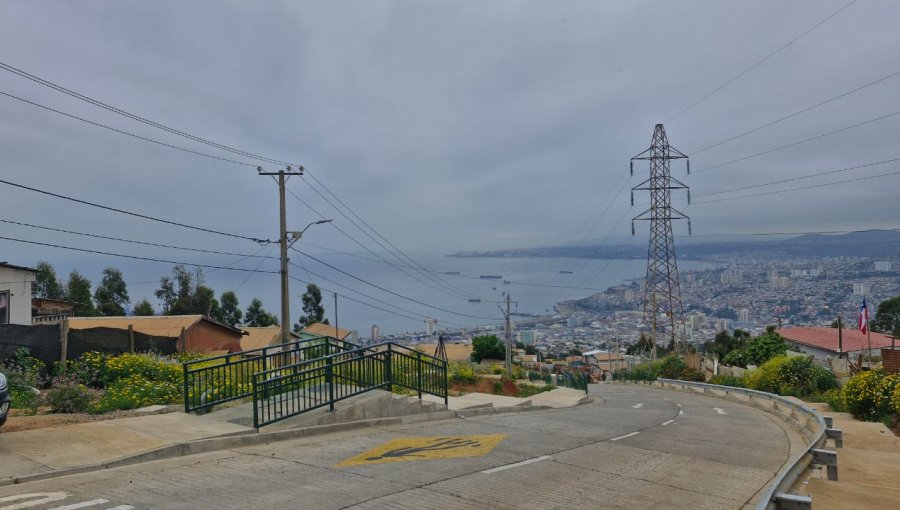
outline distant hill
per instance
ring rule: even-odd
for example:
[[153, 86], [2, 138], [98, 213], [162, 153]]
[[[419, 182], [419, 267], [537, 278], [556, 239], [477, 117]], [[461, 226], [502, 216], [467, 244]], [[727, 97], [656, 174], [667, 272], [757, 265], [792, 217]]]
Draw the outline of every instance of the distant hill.
[[[823, 257], [849, 256], [870, 257], [887, 257], [900, 254], [900, 231], [874, 230], [844, 234], [806, 234], [788, 239], [730, 242], [676, 241], [678, 258], [707, 259], [736, 253], [761, 256]], [[458, 252], [448, 256], [455, 257], [507, 257], [512, 258], [535, 257], [554, 257], [608, 259], [638, 259], [646, 257], [646, 244], [636, 245], [625, 245], [563, 246], [482, 251]]]

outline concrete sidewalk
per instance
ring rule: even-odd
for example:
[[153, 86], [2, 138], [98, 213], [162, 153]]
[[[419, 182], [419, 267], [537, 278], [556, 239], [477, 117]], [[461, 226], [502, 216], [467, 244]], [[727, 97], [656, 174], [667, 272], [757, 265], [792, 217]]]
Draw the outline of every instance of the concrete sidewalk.
[[0, 435], [0, 486], [39, 478], [56, 476], [77, 470], [103, 469], [107, 465], [118, 465], [232, 447], [241, 443], [273, 441], [305, 435], [348, 429], [384, 425], [396, 422], [457, 418], [456, 409], [477, 408], [469, 412], [488, 411], [492, 412], [523, 411], [533, 407], [537, 409], [571, 407], [587, 400], [584, 392], [562, 388], [526, 399], [483, 394], [471, 394], [460, 397], [450, 397], [450, 410], [429, 415], [383, 418], [328, 425], [308, 426], [287, 430], [282, 427], [263, 428], [258, 435], [255, 428], [231, 422], [233, 418], [227, 411], [200, 416], [181, 412], [154, 414], [4, 433]]
[[832, 509], [865, 508], [878, 509], [897, 508], [900, 501], [900, 487], [896, 484], [900, 477], [900, 437], [895, 436], [884, 424], [876, 422], [860, 422], [847, 413], [831, 412], [826, 404], [808, 404], [834, 419], [834, 427], [843, 430], [844, 445], [842, 449], [838, 449], [838, 481], [828, 481], [823, 469], [813, 470], [811, 475], [796, 488], [799, 493], [812, 496], [815, 510]]

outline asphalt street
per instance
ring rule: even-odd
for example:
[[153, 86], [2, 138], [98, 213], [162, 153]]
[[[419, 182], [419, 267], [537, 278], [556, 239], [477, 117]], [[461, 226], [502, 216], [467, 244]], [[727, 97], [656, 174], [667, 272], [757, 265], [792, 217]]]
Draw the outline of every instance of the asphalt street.
[[789, 458], [792, 434], [785, 423], [761, 410], [720, 398], [638, 386], [592, 385], [593, 402], [570, 409], [513, 413], [352, 431], [171, 459], [0, 488], [0, 510], [197, 508], [424, 509], [704, 508], [744, 508]]

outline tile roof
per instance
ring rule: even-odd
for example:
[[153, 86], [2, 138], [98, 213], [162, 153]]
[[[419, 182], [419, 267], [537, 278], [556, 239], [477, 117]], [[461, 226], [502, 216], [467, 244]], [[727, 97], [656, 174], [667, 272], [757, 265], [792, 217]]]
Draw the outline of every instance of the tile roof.
[[133, 326], [134, 331], [151, 336], [166, 337], [179, 337], [183, 328], [186, 330], [202, 320], [233, 332], [241, 333], [241, 331], [228, 325], [222, 324], [201, 315], [178, 315], [176, 316], [130, 316], [108, 317], [73, 317], [68, 319], [69, 328], [79, 330], [83, 329], [100, 328], [127, 329], [129, 325]]
[[[788, 341], [838, 353], [838, 329], [827, 327], [791, 327], [778, 330], [778, 333]], [[855, 328], [845, 328], [842, 333], [842, 346], [843, 352], [850, 352], [867, 350], [869, 346], [868, 337]], [[891, 337], [880, 333], [871, 332], [871, 348], [876, 349], [891, 345]]]
[[312, 334], [318, 336], [328, 336], [342, 340], [346, 340], [351, 334], [351, 331], [340, 328], [335, 328], [334, 326], [320, 323], [314, 323], [303, 328], [303, 332]]

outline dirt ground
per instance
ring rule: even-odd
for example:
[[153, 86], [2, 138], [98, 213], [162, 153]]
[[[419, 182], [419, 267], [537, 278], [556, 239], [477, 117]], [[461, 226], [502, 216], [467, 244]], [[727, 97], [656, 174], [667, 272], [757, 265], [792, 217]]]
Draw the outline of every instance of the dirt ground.
[[[450, 396], [458, 396], [463, 394], [476, 392], [481, 393], [494, 394], [494, 383], [500, 379], [488, 378], [482, 378], [475, 384], [467, 384], [451, 383], [449, 389]], [[503, 390], [501, 394], [505, 396], [517, 396], [519, 389], [515, 382], [504, 378], [503, 383]]]
[[[117, 411], [102, 414], [79, 414], [57, 413], [48, 413], [44, 410], [38, 410], [38, 414], [31, 414], [30, 410], [11, 409], [7, 423], [0, 428], [0, 434], [5, 433], [64, 425], [107, 420], [133, 416], [144, 415], [148, 412], [139, 410]], [[165, 410], [167, 411], [174, 410], [174, 406]]]

